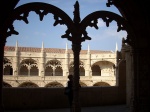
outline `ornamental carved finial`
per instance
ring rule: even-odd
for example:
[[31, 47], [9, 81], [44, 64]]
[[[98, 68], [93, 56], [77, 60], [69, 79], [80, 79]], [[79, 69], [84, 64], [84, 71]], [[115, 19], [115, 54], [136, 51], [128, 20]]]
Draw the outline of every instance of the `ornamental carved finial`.
[[108, 0], [108, 2], [106, 4], [107, 7], [111, 7], [109, 6], [113, 5], [113, 0]]
[[74, 13], [73, 11], [74, 15], [74, 20], [73, 18], [74, 23], [80, 23], [81, 19], [80, 18], [79, 6], [79, 2], [77, 0], [74, 6]]

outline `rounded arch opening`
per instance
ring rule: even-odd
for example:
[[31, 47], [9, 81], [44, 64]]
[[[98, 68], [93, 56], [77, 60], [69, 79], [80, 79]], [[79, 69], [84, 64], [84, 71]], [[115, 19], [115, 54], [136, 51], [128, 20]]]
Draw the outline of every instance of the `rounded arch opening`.
[[6, 58], [4, 58], [3, 65], [3, 75], [13, 75], [13, 69], [12, 64], [10, 60]]
[[105, 82], [98, 82], [93, 85], [94, 86], [99, 86], [106, 87], [111, 86], [111, 85]]
[[65, 87], [60, 83], [56, 82], [52, 82], [47, 84], [44, 86], [47, 88], [49, 88], [62, 87]]
[[87, 87], [87, 85], [83, 82], [79, 81], [81, 82], [79, 82], [81, 87]]
[[35, 88], [40, 87], [38, 85], [32, 82], [25, 82], [21, 84], [17, 87], [26, 88]]
[[3, 87], [5, 88], [12, 87], [9, 83], [5, 82], [3, 82]]
[[45, 66], [45, 76], [63, 76], [63, 72], [61, 62], [57, 60], [51, 60], [47, 62]]
[[[81, 60], [79, 63], [79, 70], [80, 76], [85, 76], [85, 71], [84, 64]], [[69, 66], [69, 74], [73, 74], [74, 72], [74, 64], [73, 63], [75, 62], [72, 61]]]
[[38, 76], [38, 72], [39, 72], [38, 66], [36, 60], [32, 59], [26, 59], [22, 60], [22, 62], [20, 63], [19, 74], [19, 75], [28, 76]]

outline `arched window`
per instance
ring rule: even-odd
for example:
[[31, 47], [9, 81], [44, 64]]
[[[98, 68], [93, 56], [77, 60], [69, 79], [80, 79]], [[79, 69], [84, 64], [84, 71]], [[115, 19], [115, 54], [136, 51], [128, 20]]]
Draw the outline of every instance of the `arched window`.
[[69, 74], [74, 74], [74, 67], [72, 65], [69, 69]]
[[101, 76], [101, 70], [99, 65], [93, 65], [92, 68], [92, 76]]
[[92, 75], [95, 76], [105, 76], [103, 77], [108, 76], [106, 77], [111, 76], [115, 76], [114, 67], [114, 63], [113, 63], [109, 61], [99, 61], [93, 64], [91, 70], [92, 68]]
[[19, 75], [29, 76], [28, 75], [28, 70], [27, 66], [23, 65], [22, 65], [20, 69], [20, 74]]
[[39, 73], [38, 68], [36, 61], [32, 59], [25, 59], [27, 60], [23, 60], [20, 66], [20, 74], [18, 75], [32, 76], [38, 76], [38, 71]]
[[13, 75], [13, 71], [12, 64], [9, 59], [5, 58], [4, 57], [3, 66], [3, 74], [6, 75]]
[[45, 76], [53, 76], [53, 70], [51, 66], [47, 66], [45, 70]]
[[13, 71], [12, 66], [8, 65], [6, 67], [5, 65], [4, 71], [4, 75], [13, 75]]
[[31, 66], [30, 72], [30, 76], [37, 76], [38, 74], [38, 70], [37, 66]]
[[63, 75], [62, 72], [63, 74], [62, 68], [58, 66], [55, 70], [55, 76], [62, 76]]
[[62, 66], [60, 61], [56, 60], [52, 60], [48, 62], [45, 67], [45, 76], [62, 76], [63, 74]]
[[[83, 62], [80, 61], [79, 66], [80, 77], [81, 76], [85, 76], [85, 71]], [[69, 74], [74, 74], [74, 66], [73, 62], [71, 62], [69, 70]]]
[[84, 67], [81, 66], [79, 69], [80, 73], [80, 76], [85, 76], [85, 72]]

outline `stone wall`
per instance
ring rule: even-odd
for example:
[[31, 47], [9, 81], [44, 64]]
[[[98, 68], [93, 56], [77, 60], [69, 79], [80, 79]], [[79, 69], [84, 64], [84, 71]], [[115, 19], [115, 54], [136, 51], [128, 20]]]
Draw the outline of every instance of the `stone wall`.
[[[27, 109], [38, 109], [61, 108], [65, 108], [69, 107], [68, 99], [67, 98], [64, 94], [64, 88], [4, 88], [3, 93], [4, 106], [6, 110], [10, 110]], [[104, 105], [125, 104], [126, 102], [126, 95], [125, 90], [119, 90], [119, 88], [117, 87], [82, 87], [80, 91], [80, 97], [81, 107], [99, 106]]]

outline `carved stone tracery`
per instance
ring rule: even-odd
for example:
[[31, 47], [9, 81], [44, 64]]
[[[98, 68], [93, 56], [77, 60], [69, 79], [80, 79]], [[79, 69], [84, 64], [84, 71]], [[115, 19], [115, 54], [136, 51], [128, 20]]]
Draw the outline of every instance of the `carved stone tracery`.
[[[106, 11], [97, 11], [92, 13], [87, 16], [81, 21], [80, 19], [79, 4], [77, 0], [74, 6], [75, 10], [74, 11], [74, 17], [73, 22], [67, 14], [60, 9], [52, 5], [44, 3], [40, 3], [36, 2], [34, 3], [30, 3], [17, 7], [19, 8], [14, 9], [14, 11], [7, 21], [7, 23], [3, 29], [4, 34], [3, 32], [2, 39], [3, 37], [5, 41], [7, 37], [12, 35], [13, 34], [17, 35], [19, 34], [15, 29], [13, 25], [13, 22], [16, 20], [21, 20], [28, 24], [29, 22], [27, 18], [29, 16], [29, 12], [32, 11], [39, 15], [39, 19], [42, 21], [45, 15], [49, 14], [47, 13], [51, 13], [54, 15], [54, 19], [55, 21], [53, 25], [55, 26], [59, 24], [62, 25], [64, 25], [64, 23], [67, 27], [67, 29], [64, 35], [62, 35], [62, 38], [66, 38], [70, 41], [72, 41], [72, 48], [74, 55], [74, 79], [73, 83], [74, 95], [73, 108], [72, 106], [73, 112], [79, 112], [81, 111], [79, 103], [78, 94], [79, 96], [79, 86], [78, 88], [79, 82], [79, 78], [80, 80], [79, 73], [79, 58], [81, 47], [81, 42], [85, 41], [86, 40], [91, 40], [91, 37], [89, 37], [87, 32], [86, 29], [88, 26], [93, 27], [96, 29], [98, 29], [98, 25], [97, 25], [99, 17], [100, 18], [105, 22], [107, 27], [109, 27], [109, 25], [112, 21], [116, 21], [118, 26], [118, 27], [117, 31], [126, 30], [128, 34], [125, 41], [126, 42], [131, 45], [132, 45], [132, 40], [134, 37], [131, 32], [128, 25], [127, 21], [120, 16], [114, 13]], [[112, 0], [109, 0], [107, 4], [109, 6], [113, 4]]]

